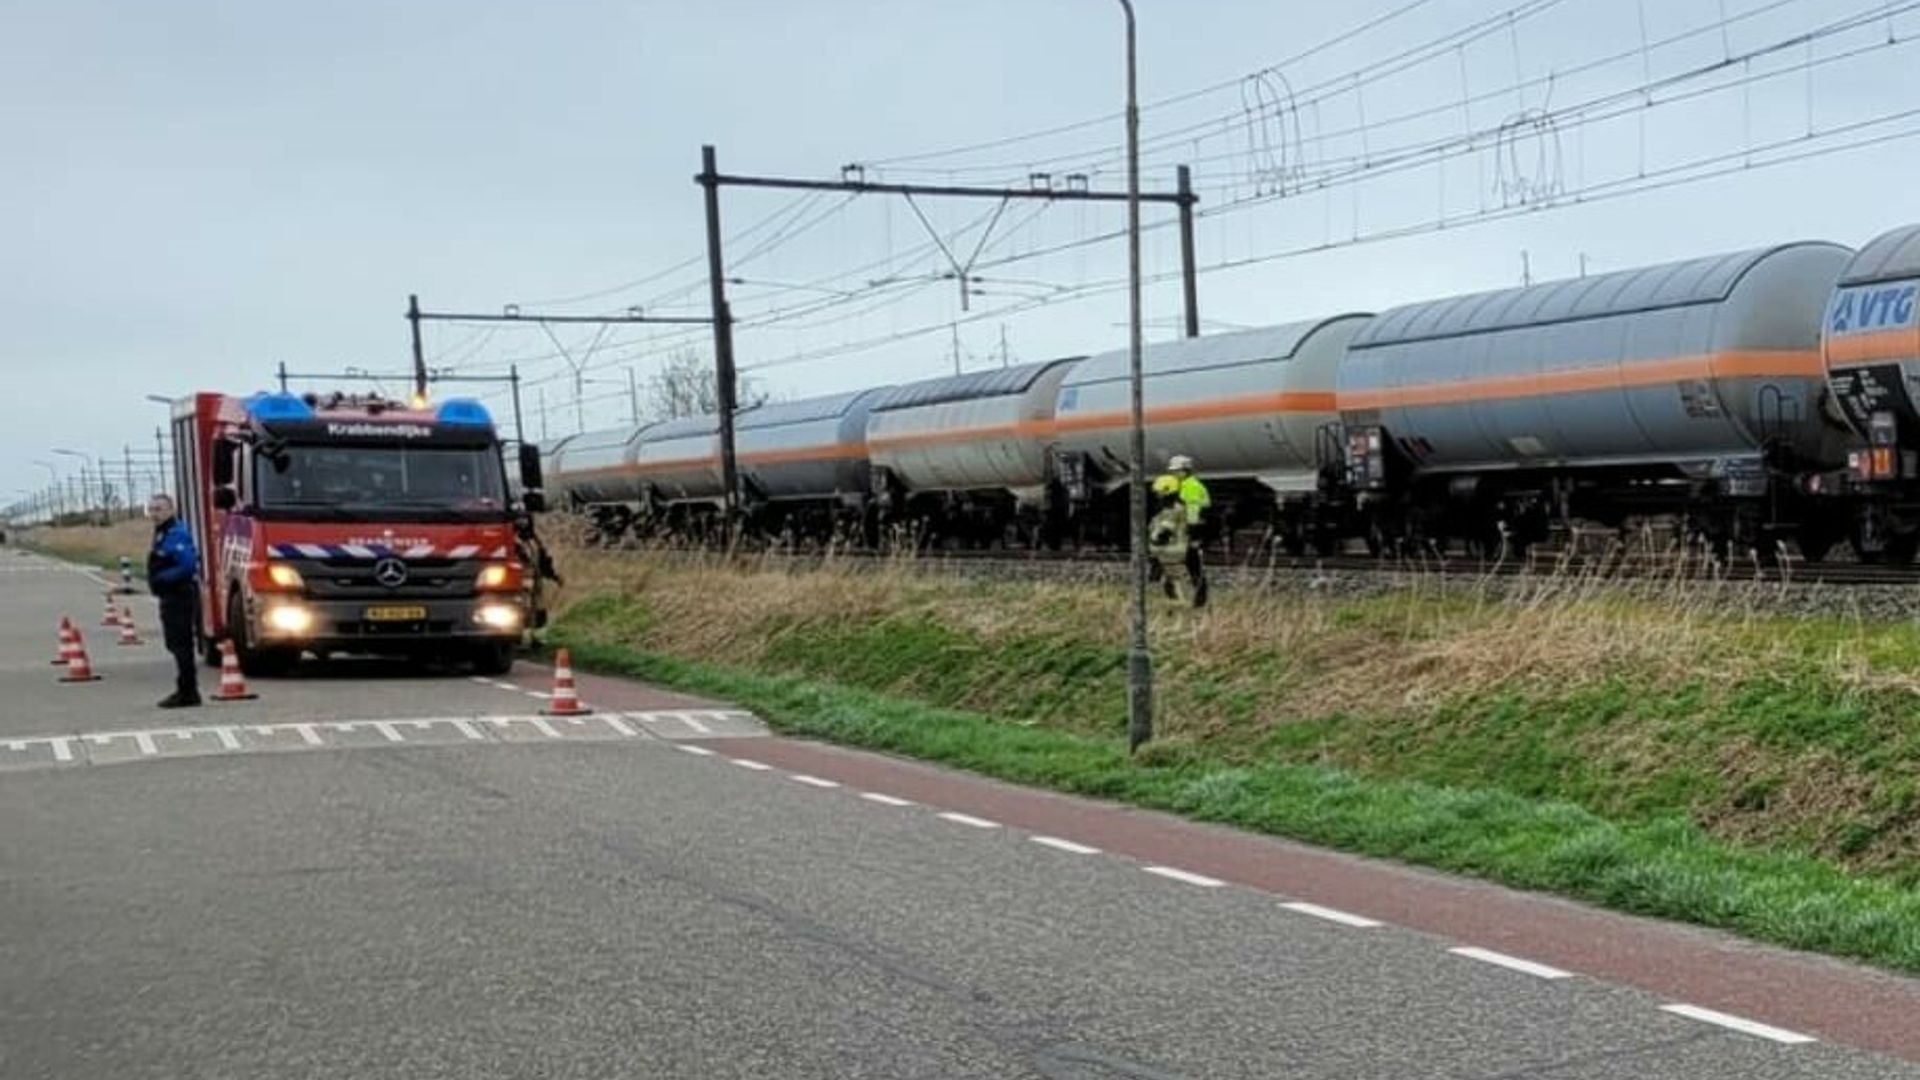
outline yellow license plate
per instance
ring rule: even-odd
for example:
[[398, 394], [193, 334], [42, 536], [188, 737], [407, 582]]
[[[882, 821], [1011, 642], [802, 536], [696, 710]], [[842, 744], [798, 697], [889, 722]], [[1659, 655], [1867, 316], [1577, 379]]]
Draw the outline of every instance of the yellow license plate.
[[373, 606], [364, 609], [364, 618], [369, 621], [419, 621], [427, 618], [427, 609], [423, 606]]

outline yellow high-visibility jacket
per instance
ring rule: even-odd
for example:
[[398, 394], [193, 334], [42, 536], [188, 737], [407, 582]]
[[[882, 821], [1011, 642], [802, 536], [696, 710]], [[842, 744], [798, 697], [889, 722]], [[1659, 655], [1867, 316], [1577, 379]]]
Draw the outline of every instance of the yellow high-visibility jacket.
[[1180, 481], [1178, 494], [1181, 502], [1186, 509], [1188, 525], [1192, 526], [1200, 524], [1203, 513], [1211, 507], [1210, 493], [1202, 481], [1196, 476], [1191, 475]]

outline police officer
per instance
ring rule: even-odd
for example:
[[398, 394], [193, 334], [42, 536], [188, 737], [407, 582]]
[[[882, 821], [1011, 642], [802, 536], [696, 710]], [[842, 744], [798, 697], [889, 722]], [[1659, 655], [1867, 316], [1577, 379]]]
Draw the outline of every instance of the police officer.
[[1183, 454], [1174, 454], [1168, 460], [1168, 472], [1156, 482], [1156, 488], [1167, 481], [1186, 513], [1188, 541], [1185, 564], [1192, 588], [1193, 606], [1205, 607], [1208, 596], [1208, 588], [1201, 559], [1201, 549], [1205, 542], [1208, 523], [1205, 517], [1211, 506], [1210, 492], [1196, 474], [1193, 458]]
[[173, 500], [165, 494], [156, 494], [149, 502], [146, 513], [155, 524], [153, 544], [147, 559], [147, 575], [150, 588], [158, 600], [164, 643], [176, 662], [176, 691], [158, 703], [161, 708], [193, 707], [202, 704], [197, 683], [198, 557], [190, 532], [177, 517]]

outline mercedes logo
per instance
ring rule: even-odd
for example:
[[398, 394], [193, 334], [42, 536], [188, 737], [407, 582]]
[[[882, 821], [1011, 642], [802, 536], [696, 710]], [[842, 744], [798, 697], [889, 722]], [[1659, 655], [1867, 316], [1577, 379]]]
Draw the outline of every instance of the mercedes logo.
[[375, 564], [373, 572], [374, 579], [380, 584], [389, 588], [396, 588], [405, 583], [408, 577], [408, 570], [403, 561], [397, 558], [388, 557], [380, 560]]

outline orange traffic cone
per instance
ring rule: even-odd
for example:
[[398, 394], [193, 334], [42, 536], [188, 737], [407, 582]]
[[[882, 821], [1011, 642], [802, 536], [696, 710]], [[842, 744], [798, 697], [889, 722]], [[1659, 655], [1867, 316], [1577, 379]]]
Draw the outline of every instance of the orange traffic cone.
[[112, 593], [106, 593], [104, 613], [100, 626], [110, 628], [119, 626], [119, 616], [114, 603]]
[[220, 644], [221, 654], [221, 676], [218, 690], [210, 698], [215, 701], [236, 701], [257, 699], [258, 695], [248, 691], [232, 642], [224, 639]]
[[144, 644], [137, 632], [133, 617], [129, 608], [122, 606], [120, 610], [120, 633], [118, 644], [122, 646], [136, 646]]
[[102, 677], [91, 669], [90, 660], [79, 632], [76, 627], [72, 632], [72, 652], [69, 657], [67, 669], [59, 681], [63, 683], [75, 683], [97, 681]]
[[561, 716], [575, 716], [591, 714], [592, 710], [581, 703], [576, 692], [568, 648], [558, 650], [554, 671], [553, 691], [548, 706], [540, 710], [544, 715]]
[[51, 662], [52, 666], [66, 667], [74, 653], [77, 642], [77, 633], [69, 617], [63, 615], [58, 630], [58, 653]]

